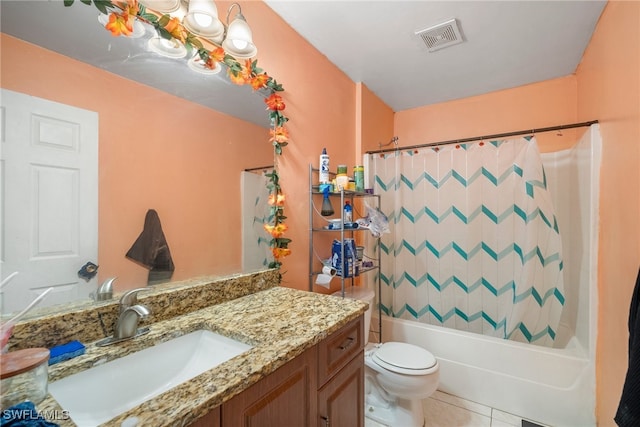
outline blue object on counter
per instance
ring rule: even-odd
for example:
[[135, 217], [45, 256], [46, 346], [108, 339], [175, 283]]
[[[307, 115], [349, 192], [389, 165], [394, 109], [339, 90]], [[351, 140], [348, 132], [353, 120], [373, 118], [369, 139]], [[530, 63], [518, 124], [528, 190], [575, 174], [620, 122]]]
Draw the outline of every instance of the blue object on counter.
[[85, 353], [85, 346], [77, 340], [75, 340], [68, 343], [54, 347], [50, 349], [50, 357], [48, 363], [50, 365], [64, 361], [81, 355]]
[[37, 412], [33, 403], [29, 401], [26, 401], [2, 410], [2, 417], [0, 417], [0, 427], [59, 427], [57, 424], [47, 421], [44, 417]]

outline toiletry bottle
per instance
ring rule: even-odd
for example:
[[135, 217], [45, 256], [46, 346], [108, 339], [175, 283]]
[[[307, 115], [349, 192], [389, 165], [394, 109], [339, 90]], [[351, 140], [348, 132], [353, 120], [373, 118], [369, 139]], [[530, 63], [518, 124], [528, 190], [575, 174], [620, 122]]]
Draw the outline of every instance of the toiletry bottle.
[[352, 207], [349, 201], [345, 201], [344, 210], [344, 220], [345, 224], [350, 223], [352, 223], [353, 217], [352, 211]]
[[355, 191], [362, 192], [364, 192], [364, 167], [360, 165], [354, 167], [354, 175], [355, 187]]
[[319, 181], [322, 185], [322, 183], [329, 183], [329, 156], [326, 151], [326, 148], [323, 148], [322, 153], [319, 159]]
[[347, 166], [345, 165], [338, 165], [337, 169], [336, 180], [336, 191], [348, 190], [347, 185], [348, 187], [349, 178], [347, 175]]

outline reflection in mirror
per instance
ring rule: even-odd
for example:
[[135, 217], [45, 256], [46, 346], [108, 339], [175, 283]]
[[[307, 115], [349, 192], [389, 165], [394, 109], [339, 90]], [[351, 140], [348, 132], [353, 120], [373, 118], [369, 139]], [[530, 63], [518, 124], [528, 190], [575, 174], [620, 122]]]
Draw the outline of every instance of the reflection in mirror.
[[[23, 215], [21, 226], [14, 226], [10, 215], [4, 215], [3, 236], [9, 236], [26, 258], [46, 261], [39, 270], [33, 270], [21, 261], [11, 261], [5, 241], [2, 278], [16, 271], [21, 272], [2, 289], [2, 314], [21, 309], [55, 282], [56, 286], [41, 305], [49, 305], [89, 299], [103, 281], [117, 275], [116, 292], [146, 284], [148, 270], [124, 257], [142, 231], [146, 214], [151, 208], [157, 212], [175, 265], [172, 282], [204, 275], [223, 276], [243, 271], [243, 253], [240, 171], [273, 162], [273, 146], [267, 142], [269, 121], [262, 95], [247, 86], [232, 85], [222, 72], [216, 75], [195, 74], [181, 61], [158, 57], [134, 40], [110, 36], [98, 22], [97, 9], [80, 4], [66, 9], [61, 2], [2, 1], [2, 89], [53, 105], [54, 111], [41, 111], [39, 106], [31, 106], [30, 119], [19, 119], [12, 128], [16, 107], [3, 106], [5, 136], [2, 140], [3, 184], [2, 204], [9, 211], [20, 194], [32, 194], [38, 206], [33, 215]], [[44, 158], [51, 161], [53, 146], [59, 145], [74, 153], [95, 150], [91, 160], [74, 160], [76, 164], [39, 164], [35, 172], [28, 159], [15, 168], [8, 166], [14, 128], [30, 128], [30, 134], [13, 139], [45, 150]], [[76, 274], [88, 261], [99, 265], [97, 275], [86, 281]], [[91, 170], [95, 180], [93, 187], [77, 180], [79, 165]], [[93, 254], [79, 255], [80, 247], [90, 245], [91, 238], [97, 239]], [[67, 278], [59, 278], [58, 259], [68, 261]], [[12, 169], [25, 169], [38, 180], [14, 176]], [[77, 210], [87, 208], [90, 225], [79, 222]], [[8, 191], [19, 183], [25, 186], [27, 193]], [[46, 236], [34, 238], [44, 225], [48, 225]], [[94, 122], [85, 126], [79, 117], [85, 115]], [[71, 110], [71, 116], [61, 115], [56, 109]], [[85, 139], [86, 130], [94, 126], [93, 136]]]

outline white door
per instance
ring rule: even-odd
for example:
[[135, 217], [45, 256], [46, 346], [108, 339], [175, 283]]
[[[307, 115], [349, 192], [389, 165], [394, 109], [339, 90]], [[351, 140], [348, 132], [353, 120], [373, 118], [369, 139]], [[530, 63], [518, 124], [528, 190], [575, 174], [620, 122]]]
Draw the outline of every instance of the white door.
[[14, 272], [19, 273], [2, 288], [1, 305], [2, 313], [9, 313], [23, 308], [48, 287], [54, 288], [39, 306], [44, 306], [67, 302], [88, 296], [96, 287], [95, 278], [89, 283], [78, 277], [78, 271], [88, 260], [97, 264], [98, 224], [98, 114], [93, 112], [7, 90], [2, 89], [0, 102], [1, 106], [0, 153], [1, 165], [0, 206], [2, 228], [1, 251], [1, 275], [3, 279]]

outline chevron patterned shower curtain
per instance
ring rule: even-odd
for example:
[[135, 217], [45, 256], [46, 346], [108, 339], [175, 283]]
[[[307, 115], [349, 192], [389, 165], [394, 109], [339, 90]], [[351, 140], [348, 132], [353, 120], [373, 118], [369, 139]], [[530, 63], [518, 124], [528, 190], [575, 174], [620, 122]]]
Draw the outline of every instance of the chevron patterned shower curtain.
[[381, 238], [382, 263], [381, 267], [383, 291], [380, 300], [384, 312], [391, 316], [503, 338], [549, 346], [553, 344], [564, 301], [560, 235], [535, 138], [525, 137], [517, 139], [442, 146], [367, 156], [368, 170], [376, 192], [381, 195], [381, 209], [389, 218], [392, 231]]

